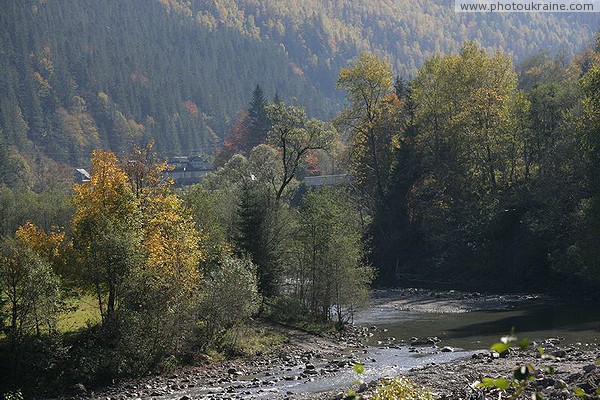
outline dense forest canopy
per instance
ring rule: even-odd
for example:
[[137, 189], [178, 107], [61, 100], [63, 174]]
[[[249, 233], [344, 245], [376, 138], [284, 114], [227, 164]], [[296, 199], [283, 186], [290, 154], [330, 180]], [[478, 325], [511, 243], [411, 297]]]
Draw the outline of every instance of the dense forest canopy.
[[71, 166], [88, 165], [90, 150], [101, 147], [120, 152], [153, 139], [163, 156], [210, 153], [221, 143], [226, 131], [236, 120], [236, 114], [246, 106], [256, 84], [260, 84], [268, 101], [276, 95], [285, 100], [293, 100], [306, 107], [309, 115], [328, 119], [341, 107], [342, 94], [334, 89], [338, 70], [363, 51], [372, 51], [388, 58], [397, 74], [405, 77], [414, 75], [426, 59], [437, 53], [458, 50], [465, 40], [476, 40], [487, 50], [503, 50], [518, 62], [541, 50], [572, 55], [588, 44], [599, 22], [590, 15], [513, 14], [509, 15], [455, 14], [450, 2], [368, 1], [318, 1], [296, 2], [232, 0], [180, 2], [175, 0], [97, 1], [28, 1], [4, 3], [0, 19], [0, 144], [6, 149], [2, 160], [2, 181], [11, 186], [21, 186], [40, 190], [50, 174], [41, 174], [48, 167], [56, 171], [55, 162]]

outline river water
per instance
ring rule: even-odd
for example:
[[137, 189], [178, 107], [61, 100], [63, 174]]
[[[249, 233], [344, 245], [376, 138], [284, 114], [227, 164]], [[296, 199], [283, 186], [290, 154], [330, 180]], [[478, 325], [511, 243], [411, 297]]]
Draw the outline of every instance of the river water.
[[410, 337], [422, 337], [437, 336], [440, 340], [437, 346], [449, 346], [469, 350], [487, 349], [502, 336], [508, 334], [513, 327], [520, 338], [527, 338], [531, 340], [541, 340], [551, 337], [563, 338], [565, 344], [590, 343], [600, 343], [600, 307], [596, 304], [589, 304], [583, 301], [570, 301], [566, 299], [554, 299], [542, 296], [497, 296], [494, 305], [488, 310], [476, 310], [468, 312], [453, 312], [447, 313], [435, 312], [435, 307], [427, 312], [417, 311], [400, 311], [387, 306], [396, 299], [394, 292], [382, 292], [376, 294], [372, 305], [369, 309], [358, 312], [354, 322], [363, 325], [374, 325], [378, 327], [369, 341], [373, 346], [389, 337], [394, 337], [401, 343], [410, 341]]
[[[372, 304], [356, 314], [354, 323], [368, 327], [367, 349], [348, 350], [346, 356], [365, 364], [365, 373], [359, 378], [367, 382], [385, 376], [391, 377], [428, 364], [449, 362], [486, 349], [513, 328], [519, 337], [534, 340], [541, 340], [551, 337], [561, 338], [563, 344], [570, 344], [584, 347], [591, 343], [600, 343], [600, 308], [592, 305], [553, 299], [541, 296], [472, 296], [463, 301], [461, 295], [451, 292], [447, 302], [446, 293], [417, 291], [408, 294], [404, 291], [381, 291], [374, 293]], [[287, 371], [275, 370], [241, 378], [220, 388], [200, 387], [186, 392], [194, 398], [216, 399], [222, 398], [259, 399], [279, 398], [289, 395], [295, 398], [305, 393], [314, 393], [342, 389], [348, 386], [359, 377], [349, 367], [332, 374], [317, 375], [302, 379], [286, 380], [284, 376], [299, 375], [304, 367], [300, 366], [295, 370]], [[436, 346], [412, 346], [415, 337], [419, 338], [436, 337], [440, 340]], [[313, 360], [316, 369], [327, 369], [327, 360]], [[271, 380], [272, 384], [251, 386], [252, 379]], [[178, 399], [177, 395], [161, 397], [165, 399]], [[450, 347], [452, 351], [441, 352], [442, 347]], [[228, 397], [220, 397], [229, 389]], [[399, 307], [397, 301], [403, 301]]]

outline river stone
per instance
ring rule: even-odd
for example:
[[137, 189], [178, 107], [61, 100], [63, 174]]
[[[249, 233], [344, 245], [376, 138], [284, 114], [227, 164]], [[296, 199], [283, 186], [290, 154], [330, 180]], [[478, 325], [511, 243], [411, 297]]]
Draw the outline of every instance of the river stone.
[[87, 395], [87, 390], [85, 386], [81, 383], [77, 383], [79, 384], [75, 384], [72, 388], [72, 391], [74, 395], [81, 396]]
[[596, 365], [592, 364], [582, 367], [585, 373], [589, 373], [597, 369]]
[[559, 358], [563, 358], [567, 356], [567, 354], [565, 350], [556, 350], [551, 353], [552, 356]]

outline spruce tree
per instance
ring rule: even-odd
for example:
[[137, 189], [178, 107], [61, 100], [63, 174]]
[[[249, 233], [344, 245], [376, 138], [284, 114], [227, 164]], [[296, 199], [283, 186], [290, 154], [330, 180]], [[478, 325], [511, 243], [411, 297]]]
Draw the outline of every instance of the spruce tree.
[[252, 182], [243, 185], [241, 194], [238, 214], [239, 220], [238, 231], [235, 238], [236, 243], [241, 256], [248, 255], [257, 267], [258, 289], [262, 296], [269, 297], [278, 294], [279, 289], [280, 267], [280, 262], [277, 233], [273, 219], [277, 211], [268, 205], [268, 200], [265, 193], [256, 185]]
[[259, 144], [264, 143], [271, 126], [271, 123], [266, 111], [267, 102], [264, 95], [262, 88], [257, 84], [253, 92], [253, 94], [248, 111], [249, 126], [248, 135], [248, 149], [245, 149], [248, 151]]

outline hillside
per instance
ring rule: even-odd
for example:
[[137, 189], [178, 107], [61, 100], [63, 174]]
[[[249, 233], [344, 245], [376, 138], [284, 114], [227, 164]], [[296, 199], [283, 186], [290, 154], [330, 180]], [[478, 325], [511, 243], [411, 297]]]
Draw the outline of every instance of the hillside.
[[161, 154], [170, 155], [210, 152], [217, 146], [238, 112], [248, 104], [254, 85], [260, 84], [270, 99], [276, 92], [286, 101], [294, 99], [311, 114], [326, 119], [341, 107], [341, 95], [334, 86], [339, 68], [363, 50], [387, 54], [399, 75], [411, 75], [431, 54], [458, 49], [465, 40], [476, 40], [489, 50], [501, 48], [519, 60], [542, 50], [572, 54], [588, 44], [599, 23], [588, 15], [539, 15], [519, 14], [503, 15], [455, 14], [449, 2], [424, 1], [418, 4], [405, 0], [381, 0], [365, 2], [314, 0], [310, 1], [196, 0], [184, 3], [173, 0], [92, 1], [88, 0], [27, 0], [18, 2], [5, 2], [0, 19], [0, 178], [9, 185], [39, 188], [45, 183], [34, 173], [43, 166], [87, 164], [92, 148], [103, 147], [121, 152], [138, 143], [154, 139]]

